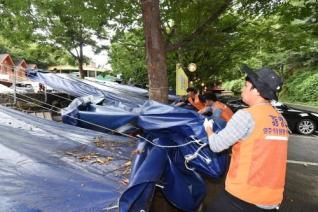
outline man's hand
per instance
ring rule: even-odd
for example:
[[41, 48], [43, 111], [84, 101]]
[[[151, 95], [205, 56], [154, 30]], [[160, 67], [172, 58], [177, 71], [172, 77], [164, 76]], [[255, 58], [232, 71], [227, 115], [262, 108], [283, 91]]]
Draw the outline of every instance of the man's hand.
[[213, 134], [213, 126], [214, 122], [213, 119], [208, 120], [207, 118], [206, 118], [203, 124], [203, 125], [208, 136], [208, 137]]
[[203, 125], [205, 129], [208, 128], [213, 128], [214, 121], [213, 120], [213, 119], [208, 120], [206, 117], [205, 120], [203, 124]]

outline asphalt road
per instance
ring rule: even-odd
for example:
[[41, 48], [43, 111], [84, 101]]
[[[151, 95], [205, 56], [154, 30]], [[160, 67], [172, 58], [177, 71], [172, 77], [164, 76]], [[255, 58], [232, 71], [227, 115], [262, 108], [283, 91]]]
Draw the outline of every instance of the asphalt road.
[[288, 155], [286, 182], [284, 200], [281, 206], [281, 211], [296, 211], [303, 211], [307, 212], [312, 211], [318, 211], [318, 135], [311, 136], [307, 136], [291, 135], [289, 140]]

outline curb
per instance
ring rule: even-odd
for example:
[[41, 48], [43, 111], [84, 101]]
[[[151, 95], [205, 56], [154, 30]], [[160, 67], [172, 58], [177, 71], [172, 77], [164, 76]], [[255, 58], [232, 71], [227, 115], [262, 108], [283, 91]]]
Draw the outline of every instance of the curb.
[[318, 107], [308, 106], [299, 104], [295, 104], [287, 102], [284, 102], [284, 104], [285, 104], [292, 107], [297, 109], [301, 109], [311, 111], [317, 113], [318, 113]]

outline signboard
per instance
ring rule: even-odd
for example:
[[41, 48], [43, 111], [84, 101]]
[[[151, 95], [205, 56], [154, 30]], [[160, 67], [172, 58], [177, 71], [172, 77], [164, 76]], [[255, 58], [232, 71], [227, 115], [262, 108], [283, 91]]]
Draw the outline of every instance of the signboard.
[[186, 89], [188, 88], [188, 78], [180, 64], [177, 64], [176, 67], [176, 95], [187, 95]]

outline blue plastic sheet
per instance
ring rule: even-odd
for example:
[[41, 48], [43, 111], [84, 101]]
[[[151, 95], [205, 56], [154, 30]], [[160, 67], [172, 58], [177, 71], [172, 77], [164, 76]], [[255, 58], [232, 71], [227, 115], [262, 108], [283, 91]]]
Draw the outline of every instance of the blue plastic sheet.
[[[205, 195], [205, 186], [200, 173], [216, 178], [222, 177], [227, 168], [228, 156], [226, 152], [214, 153], [210, 151], [208, 145], [201, 149], [196, 158], [185, 163], [185, 158], [195, 153], [203, 144], [207, 144], [207, 137], [202, 125], [205, 117], [193, 111], [177, 107], [162, 104], [152, 101], [147, 101], [136, 93], [129, 91], [123, 92], [122, 88], [103, 88], [96, 84], [84, 82], [67, 76], [37, 72], [28, 76], [32, 79], [47, 85], [55, 89], [80, 97], [76, 99], [66, 108], [62, 112], [62, 118], [64, 123], [104, 132], [120, 128], [129, 124], [140, 130], [145, 139], [140, 139], [139, 148], [140, 153], [134, 163], [128, 187], [119, 198], [119, 211], [133, 211], [148, 210], [158, 184], [168, 201], [173, 205], [183, 211], [193, 211], [197, 209]], [[214, 131], [217, 132], [225, 126], [225, 122], [220, 119], [215, 119]], [[178, 146], [178, 148], [164, 148], [161, 146]]]
[[113, 104], [119, 101], [126, 104], [134, 107], [143, 104], [146, 99], [147, 99], [144, 95], [140, 94], [138, 87], [134, 93], [132, 87], [129, 92], [120, 88], [116, 88], [105, 85], [101, 85], [97, 86], [97, 83], [90, 82], [90, 83], [84, 81], [67, 74], [59, 74], [43, 72], [35, 71], [28, 71], [27, 75], [30, 80], [36, 81], [45, 85], [49, 86], [57, 91], [66, 93], [76, 97], [78, 97], [90, 95], [94, 96], [105, 97], [109, 104]]
[[[111, 82], [106, 82], [102, 83], [85, 80], [81, 80], [72, 76], [68, 74], [58, 74], [45, 72], [38, 70], [27, 70], [27, 76], [30, 80], [38, 82], [51, 87], [52, 88], [57, 91], [66, 93], [71, 95], [75, 97], [80, 97], [89, 95], [96, 96], [105, 96], [110, 105], [114, 103], [114, 101], [119, 101], [127, 104], [133, 106], [142, 105], [148, 98], [148, 91], [140, 88], [128, 85], [122, 85], [117, 83]], [[169, 99], [171, 102], [179, 100], [179, 97], [175, 95], [169, 95]], [[133, 101], [134, 105], [131, 105]]]
[[[42, 119], [0, 106], [0, 129], [1, 133], [0, 140], [0, 211], [101, 211], [110, 206], [116, 205], [119, 197], [127, 187], [121, 181], [129, 177], [129, 173], [124, 173], [123, 169], [131, 159], [130, 152], [136, 145], [135, 141], [122, 137], [97, 132]], [[95, 157], [104, 159], [108, 157], [112, 159], [105, 164], [97, 163]], [[95, 144], [96, 141], [109, 146], [105, 149]], [[83, 160], [89, 155], [93, 155], [90, 160]]]
[[[113, 129], [121, 125], [130, 123], [143, 130], [143, 136], [158, 145], [153, 145], [143, 139], [140, 140], [142, 148], [140, 150], [141, 154], [136, 159], [133, 168], [129, 187], [120, 198], [120, 211], [125, 211], [148, 210], [150, 205], [151, 199], [154, 193], [156, 184], [162, 183], [164, 188], [162, 190], [168, 200], [176, 207], [184, 211], [192, 211], [198, 208], [205, 195], [205, 187], [203, 181], [198, 173], [203, 173], [213, 178], [219, 178], [225, 173], [228, 162], [228, 157], [227, 153], [214, 153], [210, 151], [208, 146], [204, 147], [199, 153], [198, 157], [192, 160], [185, 167], [185, 156], [193, 154], [203, 143], [207, 143], [207, 139], [206, 134], [202, 125], [205, 117], [193, 111], [177, 107], [166, 105], [153, 101], [146, 101], [144, 105], [134, 108], [117, 107], [116, 109], [105, 106], [99, 101], [101, 105], [97, 105], [89, 102], [96, 102], [96, 98], [92, 97], [75, 99], [71, 105], [63, 111], [63, 121], [73, 125], [84, 126], [78, 120], [74, 120], [73, 117], [86, 120]], [[221, 120], [215, 120], [214, 131], [217, 132], [225, 126], [225, 122]], [[169, 147], [179, 145], [179, 148], [163, 148], [159, 145]], [[89, 128], [99, 130], [98, 127], [93, 125]], [[191, 142], [195, 139], [200, 140], [202, 143]], [[189, 171], [189, 167], [196, 169]], [[183, 145], [188, 142], [190, 145]]]
[[[98, 97], [90, 96], [83, 97], [77, 98], [71, 102], [71, 104], [66, 108], [62, 110], [62, 118], [63, 122], [73, 125], [85, 128], [103, 132], [110, 132], [106, 128], [115, 129], [120, 127], [127, 123], [136, 121], [137, 115], [134, 111], [133, 113], [133, 108], [127, 105], [120, 103], [113, 105], [108, 104], [104, 104], [104, 99]], [[93, 125], [89, 123], [95, 123]]]

